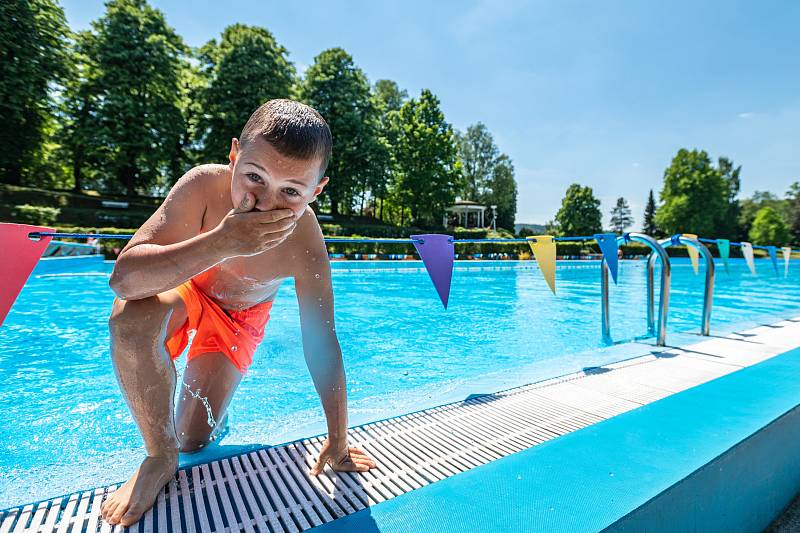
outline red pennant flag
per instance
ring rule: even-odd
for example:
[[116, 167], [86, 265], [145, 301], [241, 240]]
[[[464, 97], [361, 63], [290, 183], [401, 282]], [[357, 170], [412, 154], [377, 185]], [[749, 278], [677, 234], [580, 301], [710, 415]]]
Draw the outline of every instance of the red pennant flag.
[[50, 237], [41, 238], [37, 241], [31, 240], [27, 235], [32, 232], [54, 232], [51, 228], [9, 223], [0, 223], [0, 249], [5, 251], [0, 256], [0, 326], [3, 322], [21, 290], [51, 239]]

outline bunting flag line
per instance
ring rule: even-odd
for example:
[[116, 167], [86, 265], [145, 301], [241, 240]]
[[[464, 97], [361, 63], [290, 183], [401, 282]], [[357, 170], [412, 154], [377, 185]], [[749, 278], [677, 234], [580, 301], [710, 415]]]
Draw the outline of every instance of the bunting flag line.
[[556, 294], [555, 281], [556, 251], [556, 245], [552, 236], [543, 235], [541, 236], [535, 236], [527, 237], [528, 243], [534, 255], [534, 257], [543, 275], [553, 294]]
[[[690, 258], [693, 269], [695, 274], [699, 274], [699, 253], [697, 249], [690, 245], [686, 245], [687, 247], [688, 254]], [[685, 233], [681, 236], [696, 239], [697, 239], [698, 235], [694, 234]]]
[[[434, 234], [410, 235], [413, 240], [413, 244], [421, 259], [446, 310], [447, 309], [452, 278], [454, 259], [454, 252], [453, 237], [448, 235]], [[420, 239], [423, 243], [417, 242]]]
[[775, 272], [776, 276], [778, 273], [778, 267], [776, 247], [774, 246], [768, 246], [767, 249], [768, 253], [773, 265]]
[[782, 247], [782, 251], [784, 262], [784, 277], [788, 277], [789, 263], [791, 258], [792, 248], [790, 247]]
[[727, 239], [717, 239], [717, 245], [719, 252], [720, 257], [727, 273], [729, 273], [729, 263], [730, 245], [730, 241]]
[[0, 247], [6, 251], [0, 258], [0, 278], [3, 284], [3, 289], [0, 293], [0, 326], [3, 323], [13, 304], [50, 241], [51, 237], [44, 237], [35, 242], [28, 238], [28, 234], [32, 232], [54, 232], [52, 228], [10, 223], [0, 223]]
[[616, 285], [617, 283], [618, 269], [618, 245], [616, 233], [600, 233], [598, 234], [593, 234], [599, 246], [604, 259], [607, 264], [613, 280]]
[[742, 253], [744, 257], [748, 267], [752, 274], [756, 274], [752, 244], [748, 242], [741, 242], [741, 247]]

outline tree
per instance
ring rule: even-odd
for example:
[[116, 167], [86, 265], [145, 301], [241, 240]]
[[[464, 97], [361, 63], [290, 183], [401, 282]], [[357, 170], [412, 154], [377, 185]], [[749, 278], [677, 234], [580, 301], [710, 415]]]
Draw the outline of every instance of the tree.
[[494, 162], [492, 173], [487, 185], [488, 190], [480, 200], [487, 205], [496, 205], [497, 218], [496, 227], [513, 230], [515, 222], [517, 195], [517, 185], [515, 180], [513, 163], [508, 155], [502, 153]]
[[330, 126], [334, 141], [333, 153], [328, 170], [330, 181], [323, 193], [325, 199], [329, 202], [331, 214], [352, 213], [356, 196], [361, 197], [362, 207], [370, 184], [370, 175], [376, 171], [372, 159], [382, 146], [378, 137], [378, 114], [371, 96], [370, 86], [363, 71], [356, 67], [351, 56], [341, 48], [333, 48], [324, 51], [315, 57], [314, 63], [308, 70], [300, 89], [301, 99], [321, 113]]
[[469, 126], [465, 134], [457, 133], [458, 153], [461, 162], [463, 178], [459, 193], [462, 200], [481, 201], [491, 179], [499, 152], [491, 134], [486, 126], [480, 122], [474, 125]]
[[655, 236], [659, 233], [655, 222], [656, 206], [653, 191], [651, 188], [648, 198], [643, 219], [644, 221], [642, 230], [646, 235]]
[[740, 178], [741, 166], [735, 167], [732, 161], [725, 157], [718, 158], [718, 168], [720, 173], [728, 187], [728, 193], [727, 202], [728, 206], [726, 215], [720, 231], [720, 236], [731, 238], [739, 238], [739, 229], [738, 224], [740, 209], [740, 205], [737, 197], [740, 190]]
[[0, 5], [0, 96], [0, 180], [13, 184], [20, 184], [23, 177], [30, 172], [45, 139], [44, 130], [53, 113], [51, 85], [60, 83], [68, 71], [68, 29], [63, 11], [53, 0], [3, 0]]
[[208, 161], [227, 161], [232, 137], [238, 137], [251, 114], [265, 101], [276, 98], [289, 98], [295, 79], [295, 69], [288, 59], [288, 51], [279, 44], [267, 29], [240, 24], [234, 24], [224, 29], [219, 42], [213, 39], [200, 48], [199, 55], [202, 74], [207, 80], [208, 87], [200, 92], [202, 104], [202, 115], [199, 119], [198, 130], [202, 157]]
[[575, 183], [569, 186], [563, 199], [562, 204], [556, 215], [555, 221], [558, 226], [560, 234], [567, 236], [575, 236], [592, 235], [602, 231], [602, 215], [600, 209], [600, 201], [595, 198], [591, 187], [583, 187]]
[[401, 90], [398, 86], [396, 82], [386, 79], [382, 79], [375, 82], [373, 89], [373, 94], [378, 106], [383, 112], [387, 113], [391, 111], [398, 111], [408, 99], [408, 94], [406, 90]]
[[393, 150], [398, 170], [395, 193], [399, 206], [409, 208], [413, 223], [425, 225], [438, 224], [446, 206], [454, 201], [461, 170], [457, 157], [454, 133], [451, 125], [446, 122], [439, 106], [439, 101], [428, 89], [423, 89], [418, 100], [411, 99], [403, 105], [397, 116], [397, 142]]
[[407, 91], [400, 89], [395, 81], [385, 79], [376, 81], [372, 89], [372, 99], [378, 115], [377, 139], [378, 145], [370, 160], [370, 194], [372, 202], [372, 214], [378, 213], [379, 220], [384, 220], [385, 214], [384, 206], [396, 174], [395, 163], [392, 157], [392, 147], [396, 143], [398, 130], [395, 126], [399, 110], [408, 99]]
[[791, 240], [791, 242], [796, 244], [800, 243], [800, 182], [794, 182], [790, 187], [787, 193], [788, 215], [788, 223]]
[[107, 3], [105, 15], [92, 23], [92, 36], [84, 42], [87, 75], [83, 82], [88, 86], [81, 89], [92, 101], [92, 128], [84, 131], [89, 137], [80, 141], [93, 149], [95, 170], [111, 179], [104, 184], [107, 189], [123, 189], [129, 196], [145, 191], [165, 174], [186, 126], [180, 108], [180, 78], [186, 49], [181, 39], [167, 24], [162, 13], [152, 8], [143, 0], [112, 0]]
[[768, 207], [772, 209], [782, 217], [788, 226], [789, 220], [789, 201], [781, 199], [776, 195], [767, 191], [754, 191], [752, 196], [741, 201], [738, 223], [739, 231], [739, 238], [742, 240], [747, 240], [751, 229], [758, 212], [763, 208]]
[[631, 210], [627, 202], [623, 197], [618, 198], [615, 206], [611, 212], [611, 226], [614, 232], [621, 234], [629, 227], [633, 224], [633, 218], [631, 214]]
[[717, 236], [726, 230], [726, 217], [728, 216], [730, 195], [729, 186], [718, 169], [714, 167], [705, 151], [680, 149], [670, 165], [665, 171], [663, 188], [660, 195], [662, 204], [657, 210], [656, 221], [658, 227], [670, 234], [688, 232], [708, 236]]
[[72, 70], [66, 81], [60, 112], [60, 131], [61, 151], [70, 163], [70, 171], [73, 181], [73, 189], [79, 193], [84, 187], [87, 176], [91, 179], [93, 168], [97, 166], [98, 155], [95, 144], [99, 125], [97, 118], [98, 100], [97, 95], [92, 92], [97, 83], [97, 64], [88, 57], [96, 45], [92, 42], [94, 35], [90, 32], [84, 31], [76, 34], [72, 47]]
[[780, 214], [770, 207], [763, 207], [757, 213], [749, 233], [749, 237], [751, 242], [761, 245], [767, 245], [784, 246], [789, 240], [789, 232], [786, 224]]

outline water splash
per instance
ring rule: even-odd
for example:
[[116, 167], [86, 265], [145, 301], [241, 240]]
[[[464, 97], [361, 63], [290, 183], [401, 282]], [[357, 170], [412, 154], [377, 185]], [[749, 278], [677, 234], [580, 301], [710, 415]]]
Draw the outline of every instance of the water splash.
[[185, 381], [182, 381], [183, 385], [186, 390], [191, 396], [193, 398], [201, 401], [203, 404], [207, 412], [207, 423], [211, 428], [215, 427], [217, 423], [213, 415], [212, 410], [208, 401], [207, 397], [199, 395], [199, 391], [193, 391]]
[[193, 391], [185, 381], [180, 378], [177, 368], [173, 366], [176, 375], [176, 379], [180, 381], [192, 398], [199, 400], [202, 402], [207, 412], [207, 424], [213, 429], [217, 423], [215, 419], [209, 402], [206, 396], [201, 396], [198, 389], [197, 391]]

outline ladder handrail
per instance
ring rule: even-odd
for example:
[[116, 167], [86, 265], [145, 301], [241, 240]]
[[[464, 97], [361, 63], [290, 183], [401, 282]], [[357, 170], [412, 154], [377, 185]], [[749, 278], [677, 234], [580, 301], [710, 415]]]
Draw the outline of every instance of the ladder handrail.
[[[648, 245], [652, 251], [651, 256], [661, 258], [662, 262], [658, 324], [656, 329], [653, 316], [654, 292], [653, 281], [655, 260], [648, 260], [648, 292], [647, 319], [648, 333], [656, 335], [657, 346], [665, 346], [671, 277], [671, 265], [669, 257], [663, 246], [655, 239], [648, 235], [640, 233], [627, 233], [617, 238], [619, 244], [627, 242], [640, 242]], [[604, 258], [601, 262], [601, 292], [602, 332], [604, 341], [610, 341], [609, 297], [608, 276], [608, 267]]]
[[[707, 246], [706, 246], [696, 238], [678, 234], [669, 238], [663, 239], [658, 243], [665, 248], [671, 246], [683, 245], [690, 246], [697, 250], [704, 258], [706, 265], [706, 274], [705, 278], [703, 310], [701, 320], [701, 335], [710, 336], [710, 322], [713, 303], [713, 294], [715, 279], [715, 265], [713, 257]], [[651, 253], [648, 259], [648, 266], [655, 261], [655, 255]]]

